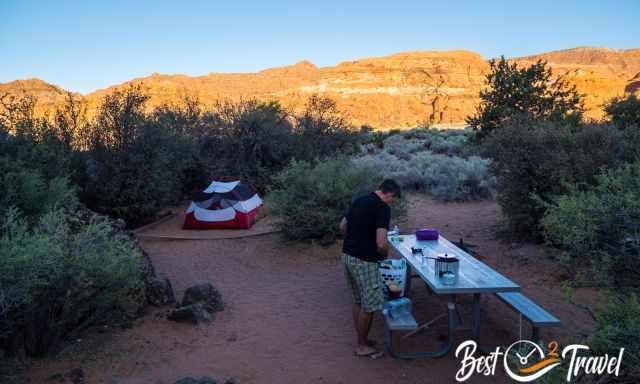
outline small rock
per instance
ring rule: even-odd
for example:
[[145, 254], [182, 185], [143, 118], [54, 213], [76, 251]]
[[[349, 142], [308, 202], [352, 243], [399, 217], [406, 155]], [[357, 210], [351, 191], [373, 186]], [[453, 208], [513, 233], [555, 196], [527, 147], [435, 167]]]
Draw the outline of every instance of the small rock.
[[157, 306], [161, 306], [174, 303], [176, 302], [172, 286], [168, 278], [153, 277], [148, 279], [146, 285], [146, 291], [147, 301], [152, 305]]
[[336, 239], [336, 238], [335, 234], [331, 233], [327, 233], [323, 235], [320, 240], [319, 243], [321, 246], [326, 247], [335, 243]]
[[196, 324], [203, 322], [211, 321], [211, 314], [205, 309], [203, 304], [197, 303], [193, 304], [179, 307], [173, 310], [167, 315], [167, 319], [173, 321], [180, 322], [184, 322]]
[[180, 379], [173, 384], [217, 384], [216, 380], [210, 377], [204, 376], [206, 377], [203, 377], [198, 380], [191, 377], [187, 377]]
[[64, 375], [60, 373], [57, 373], [52, 375], [47, 378], [47, 381], [53, 381], [64, 382]]
[[176, 381], [174, 384], [199, 384], [198, 380], [195, 379], [190, 377], [186, 377]]
[[233, 378], [229, 378], [224, 381], [224, 384], [238, 384], [238, 382], [235, 378], [231, 377]]
[[193, 304], [199, 303], [203, 304], [204, 308], [211, 313], [224, 310], [224, 307], [221, 295], [216, 288], [215, 288], [209, 283], [199, 283], [187, 289], [184, 294], [181, 306], [187, 306]]
[[84, 371], [80, 368], [75, 368], [68, 372], [66, 376], [69, 380], [71, 380], [72, 384], [85, 384], [84, 375]]

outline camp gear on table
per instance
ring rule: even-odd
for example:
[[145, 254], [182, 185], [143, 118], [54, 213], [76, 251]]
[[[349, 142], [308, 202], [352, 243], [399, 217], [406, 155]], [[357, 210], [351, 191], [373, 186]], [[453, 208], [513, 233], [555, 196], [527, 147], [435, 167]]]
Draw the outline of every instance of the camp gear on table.
[[[380, 272], [384, 285], [385, 292], [391, 297], [401, 297], [405, 294], [406, 272], [406, 260], [387, 259], [380, 262], [379, 267]], [[389, 288], [388, 283], [395, 283], [399, 289], [398, 293], [392, 293]]]
[[435, 229], [427, 228], [417, 229], [415, 236], [416, 235], [417, 240], [425, 241], [429, 241], [438, 240], [439, 236], [439, 232]]

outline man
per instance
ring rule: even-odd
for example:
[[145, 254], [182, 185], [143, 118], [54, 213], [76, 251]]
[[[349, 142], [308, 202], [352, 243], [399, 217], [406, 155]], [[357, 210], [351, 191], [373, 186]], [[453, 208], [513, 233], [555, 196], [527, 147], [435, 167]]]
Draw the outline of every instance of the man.
[[396, 198], [400, 198], [401, 190], [398, 184], [394, 180], [388, 179], [383, 181], [378, 190], [354, 200], [347, 213], [340, 223], [340, 227], [345, 235], [343, 247], [343, 260], [347, 281], [353, 293], [354, 303], [352, 309], [354, 322], [357, 333], [357, 345], [355, 353], [358, 356], [373, 356], [379, 354], [368, 339], [368, 335], [374, 311], [383, 310], [384, 298], [382, 280], [379, 269], [378, 262], [386, 258], [388, 253], [387, 234], [389, 228], [390, 214], [389, 204]]

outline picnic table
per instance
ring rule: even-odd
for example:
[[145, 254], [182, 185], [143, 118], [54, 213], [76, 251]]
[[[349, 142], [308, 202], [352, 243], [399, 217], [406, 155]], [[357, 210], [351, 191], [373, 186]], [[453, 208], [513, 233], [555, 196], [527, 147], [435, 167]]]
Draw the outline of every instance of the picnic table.
[[[453, 335], [461, 321], [457, 307], [456, 296], [469, 294], [473, 295], [471, 330], [473, 339], [478, 341], [480, 334], [480, 300], [481, 294], [492, 294], [504, 292], [519, 292], [522, 288], [490, 267], [467, 253], [440, 235], [438, 240], [428, 241], [418, 241], [414, 235], [401, 235], [402, 241], [396, 236], [389, 236], [390, 247], [397, 252], [407, 261], [406, 292], [408, 290], [411, 279], [411, 270], [415, 272], [427, 285], [433, 293], [445, 296], [447, 301], [447, 313], [437, 317], [448, 317], [447, 338], [439, 350], [433, 351], [402, 353], [394, 353], [390, 332], [385, 332], [388, 337], [386, 341], [394, 355], [401, 358], [437, 357], [445, 356], [452, 347]], [[450, 256], [456, 256], [459, 260], [458, 280], [452, 285], [445, 285], [435, 272], [434, 265], [434, 260], [429, 259], [445, 253]], [[422, 248], [422, 254], [414, 254], [411, 248]], [[422, 326], [427, 328], [435, 319]]]

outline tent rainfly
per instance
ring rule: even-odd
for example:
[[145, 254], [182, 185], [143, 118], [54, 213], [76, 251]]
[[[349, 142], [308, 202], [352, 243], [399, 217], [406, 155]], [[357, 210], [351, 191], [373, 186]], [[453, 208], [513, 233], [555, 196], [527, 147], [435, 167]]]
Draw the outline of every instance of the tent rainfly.
[[193, 200], [186, 212], [183, 229], [249, 229], [255, 222], [257, 213], [263, 201], [252, 188], [238, 181], [228, 182], [213, 181], [210, 185]]

